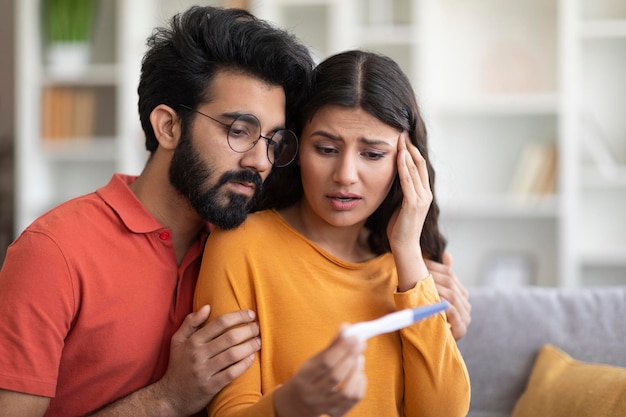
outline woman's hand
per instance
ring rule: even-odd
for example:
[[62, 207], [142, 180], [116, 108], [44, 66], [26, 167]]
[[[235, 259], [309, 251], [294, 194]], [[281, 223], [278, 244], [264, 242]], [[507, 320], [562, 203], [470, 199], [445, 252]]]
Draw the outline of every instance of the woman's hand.
[[401, 206], [392, 217], [389, 223], [387, 231], [390, 244], [398, 270], [398, 290], [402, 292], [414, 287], [418, 281], [428, 276], [428, 272], [421, 253], [420, 238], [425, 220], [433, 198], [432, 192], [430, 188], [427, 164], [417, 148], [410, 141], [407, 132], [403, 132], [398, 141], [398, 154], [397, 161], [399, 178], [404, 196]]
[[365, 342], [360, 341], [355, 337], [344, 338], [339, 334], [329, 346], [303, 364], [299, 371], [276, 391], [274, 399], [276, 414], [280, 417], [317, 417], [322, 414], [336, 417], [344, 415], [351, 409], [364, 397], [367, 383], [364, 371], [364, 358], [362, 354], [365, 348]]

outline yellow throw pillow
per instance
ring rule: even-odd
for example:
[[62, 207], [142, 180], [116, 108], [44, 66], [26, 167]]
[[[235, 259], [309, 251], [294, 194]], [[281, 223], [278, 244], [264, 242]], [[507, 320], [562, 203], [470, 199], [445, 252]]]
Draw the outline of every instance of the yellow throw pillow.
[[537, 358], [525, 391], [516, 404], [512, 417], [613, 417], [626, 416], [626, 368], [622, 368], [605, 365], [580, 362], [575, 360], [568, 355], [552, 345], [545, 345], [541, 350]]

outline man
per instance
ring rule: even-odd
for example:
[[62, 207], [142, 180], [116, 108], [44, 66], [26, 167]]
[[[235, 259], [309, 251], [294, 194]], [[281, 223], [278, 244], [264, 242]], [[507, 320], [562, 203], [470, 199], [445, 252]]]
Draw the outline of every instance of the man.
[[[244, 220], [251, 200], [270, 171], [277, 132], [285, 127], [285, 113], [298, 108], [297, 98], [308, 85], [313, 62], [307, 50], [291, 36], [240, 10], [195, 7], [172, 19], [170, 28], [160, 28], [150, 37], [139, 84], [139, 110], [150, 158], [139, 178], [115, 175], [106, 187], [57, 207], [37, 220], [10, 246], [0, 277], [0, 416], [77, 416], [92, 413], [97, 416], [186, 416], [202, 411], [216, 392], [247, 369], [260, 345], [257, 324], [247, 310], [227, 314], [201, 329], [211, 312], [208, 306], [191, 315], [193, 290], [208, 229], [207, 221], [224, 228], [237, 226]], [[234, 152], [226, 131], [237, 115], [253, 114], [258, 120], [262, 137], [256, 137], [256, 146]], [[212, 115], [217, 122], [198, 116], [192, 109]]]
[[[260, 343], [256, 320], [246, 310], [227, 314], [203, 327], [211, 311], [208, 305], [191, 315], [192, 296], [209, 222], [226, 229], [241, 224], [255, 195], [277, 159], [276, 146], [285, 134], [286, 123], [299, 108], [298, 98], [309, 83], [313, 63], [307, 50], [289, 34], [270, 26], [243, 11], [196, 6], [173, 18], [170, 27], [157, 29], [149, 39], [139, 86], [139, 110], [150, 158], [138, 178], [116, 174], [106, 187], [57, 207], [34, 222], [10, 247], [0, 276], [0, 416], [36, 416], [185, 416], [200, 412], [217, 392], [249, 367]], [[469, 317], [464, 291], [448, 265], [433, 264], [433, 275], [440, 278], [442, 295], [455, 305], [451, 326], [463, 333]], [[250, 148], [235, 143], [239, 120], [249, 121], [254, 114], [259, 131]]]

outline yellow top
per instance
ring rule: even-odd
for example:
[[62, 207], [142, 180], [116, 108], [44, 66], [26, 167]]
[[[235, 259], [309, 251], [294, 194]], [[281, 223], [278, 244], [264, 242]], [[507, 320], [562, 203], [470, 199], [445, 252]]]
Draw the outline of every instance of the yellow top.
[[[396, 293], [397, 277], [392, 254], [388, 253], [362, 263], [346, 262], [333, 256], [308, 240], [289, 226], [276, 211], [266, 211], [250, 215], [244, 224], [235, 230], [213, 232], [207, 242], [193, 306], [197, 309], [206, 303], [212, 306], [211, 318], [240, 309], [251, 309], [257, 313], [261, 334], [262, 349], [251, 368], [221, 391], [208, 408], [211, 416], [274, 416], [272, 391], [296, 373], [302, 364], [329, 344], [342, 324], [374, 319], [397, 310], [438, 302], [439, 297], [431, 276], [419, 282], [416, 287], [404, 293]], [[365, 369], [368, 380], [366, 396], [346, 415], [364, 417], [443, 417], [466, 416], [469, 407], [470, 389], [468, 373], [444, 315], [444, 312], [396, 332], [368, 339], [365, 355]]]

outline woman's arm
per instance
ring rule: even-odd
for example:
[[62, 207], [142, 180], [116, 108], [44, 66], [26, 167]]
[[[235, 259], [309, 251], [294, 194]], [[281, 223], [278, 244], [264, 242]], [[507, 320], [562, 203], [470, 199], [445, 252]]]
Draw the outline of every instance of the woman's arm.
[[411, 144], [407, 133], [403, 132], [398, 141], [398, 152], [397, 159], [398, 173], [404, 196], [401, 207], [392, 217], [388, 226], [388, 235], [398, 274], [398, 292], [404, 292], [414, 287], [420, 281], [428, 276], [429, 272], [424, 260], [421, 249], [420, 238], [425, 220], [433, 198], [430, 188], [426, 162], [415, 146]]
[[[441, 416], [465, 416], [469, 408], [470, 390], [468, 373], [444, 314], [439, 314], [401, 330], [404, 379], [404, 415], [408, 417]], [[433, 197], [430, 188], [426, 161], [403, 133], [398, 145], [398, 172], [404, 196], [401, 208], [391, 221], [389, 227], [389, 239], [398, 275], [398, 291], [394, 296], [397, 309], [410, 308], [439, 301], [439, 296], [435, 283], [429, 272], [421, 251], [420, 240], [423, 225]]]
[[[467, 414], [470, 402], [470, 384], [469, 377], [465, 364], [451, 332], [445, 315], [441, 313], [401, 330], [404, 383], [403, 415], [407, 417], [461, 417]], [[439, 298], [433, 279], [430, 277], [418, 283], [416, 287], [407, 292], [393, 295], [398, 309], [408, 308], [436, 302]]]

